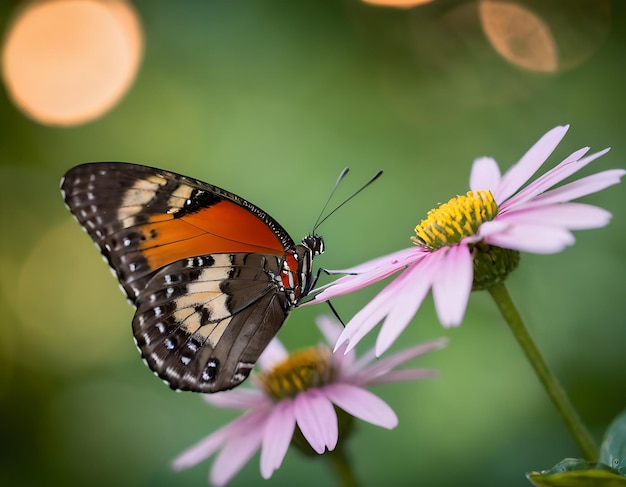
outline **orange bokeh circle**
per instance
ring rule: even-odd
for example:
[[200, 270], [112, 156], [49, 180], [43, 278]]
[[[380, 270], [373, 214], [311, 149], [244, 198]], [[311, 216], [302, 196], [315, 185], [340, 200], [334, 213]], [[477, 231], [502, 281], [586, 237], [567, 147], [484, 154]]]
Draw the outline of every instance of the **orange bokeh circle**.
[[33, 2], [22, 8], [12, 21], [5, 39], [2, 54], [2, 73], [9, 94], [14, 103], [31, 118], [43, 124], [66, 126], [80, 124], [97, 118], [113, 107], [129, 89], [137, 73], [143, 48], [143, 38], [139, 21], [134, 9], [123, 0], [49, 0]]
[[558, 68], [558, 52], [555, 40], [548, 24], [538, 15], [521, 5], [513, 3], [486, 0], [479, 3], [479, 12], [485, 34], [496, 51], [503, 57], [512, 63], [530, 70], [548, 72], [555, 72]]
[[580, 0], [563, 7], [563, 3], [556, 0], [542, 2], [525, 0], [480, 0], [478, 7], [479, 14], [484, 33], [495, 50], [510, 63], [532, 71], [552, 73], [578, 66], [590, 57], [598, 48], [607, 36], [610, 30], [611, 9], [609, 0]]

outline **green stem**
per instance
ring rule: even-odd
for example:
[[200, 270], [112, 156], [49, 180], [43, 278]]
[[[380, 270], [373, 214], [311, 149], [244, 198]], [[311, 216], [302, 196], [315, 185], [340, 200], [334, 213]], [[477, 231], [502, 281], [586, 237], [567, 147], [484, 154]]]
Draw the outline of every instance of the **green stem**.
[[509, 325], [514, 335], [534, 369], [550, 398], [564, 421], [572, 436], [578, 445], [585, 459], [589, 461], [598, 461], [598, 447], [587, 429], [580, 419], [563, 388], [548, 366], [528, 332], [503, 282], [487, 288], [494, 299], [505, 320]]
[[343, 448], [339, 444], [335, 450], [325, 453], [324, 455], [329, 461], [333, 471], [339, 480], [340, 485], [343, 487], [358, 487], [358, 483]]

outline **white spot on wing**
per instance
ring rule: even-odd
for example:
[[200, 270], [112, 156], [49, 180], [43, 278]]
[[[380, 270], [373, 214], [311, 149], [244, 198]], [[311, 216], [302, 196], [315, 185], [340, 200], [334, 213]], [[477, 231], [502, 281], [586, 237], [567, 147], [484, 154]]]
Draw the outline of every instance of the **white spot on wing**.
[[[150, 358], [154, 361], [154, 368], [157, 369], [161, 369], [164, 363], [164, 361], [159, 357], [155, 354], [151, 354]], [[144, 357], [144, 362], [150, 368], [152, 368], [149, 364], [145, 358]], [[158, 372], [154, 371], [156, 375], [157, 373]]]
[[168, 206], [173, 209], [178, 209], [182, 208], [185, 204], [186, 200], [188, 200], [193, 192], [193, 188], [185, 184], [181, 184], [173, 191], [168, 201]]
[[167, 367], [165, 371], [166, 375], [175, 379], [178, 380], [180, 379], [180, 375], [175, 369], [171, 367]]

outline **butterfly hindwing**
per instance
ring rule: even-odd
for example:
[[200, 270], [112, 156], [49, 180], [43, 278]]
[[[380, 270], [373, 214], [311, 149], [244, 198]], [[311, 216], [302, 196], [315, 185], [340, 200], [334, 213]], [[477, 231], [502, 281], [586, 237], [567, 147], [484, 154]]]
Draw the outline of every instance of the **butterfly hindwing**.
[[135, 164], [104, 162], [84, 164], [69, 170], [62, 181], [61, 188], [66, 204], [83, 228], [92, 238], [114, 271], [129, 301], [137, 308], [132, 327], [136, 342], [148, 366], [174, 389], [208, 392], [230, 389], [244, 380], [267, 345], [280, 328], [289, 312], [308, 291], [312, 285], [311, 266], [313, 257], [323, 251], [322, 237], [310, 235], [303, 240], [303, 245], [296, 245], [284, 229], [265, 212], [240, 197], [218, 187], [171, 172]]
[[179, 261], [163, 268], [155, 275], [137, 301], [137, 309], [133, 322], [134, 335], [144, 358], [152, 370], [175, 389], [211, 392], [235, 387], [246, 378], [262, 352], [281, 326], [292, 306], [284, 293], [280, 291], [275, 278], [280, 268], [280, 259], [272, 255], [235, 253], [206, 255]]

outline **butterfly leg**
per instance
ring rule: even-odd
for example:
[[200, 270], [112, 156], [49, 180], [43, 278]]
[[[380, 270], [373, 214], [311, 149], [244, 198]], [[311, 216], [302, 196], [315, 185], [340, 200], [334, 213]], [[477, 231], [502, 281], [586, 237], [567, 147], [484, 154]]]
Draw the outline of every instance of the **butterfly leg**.
[[341, 318], [334, 306], [332, 304], [330, 300], [326, 301], [332, 312], [344, 328], [346, 326], [344, 322]]

